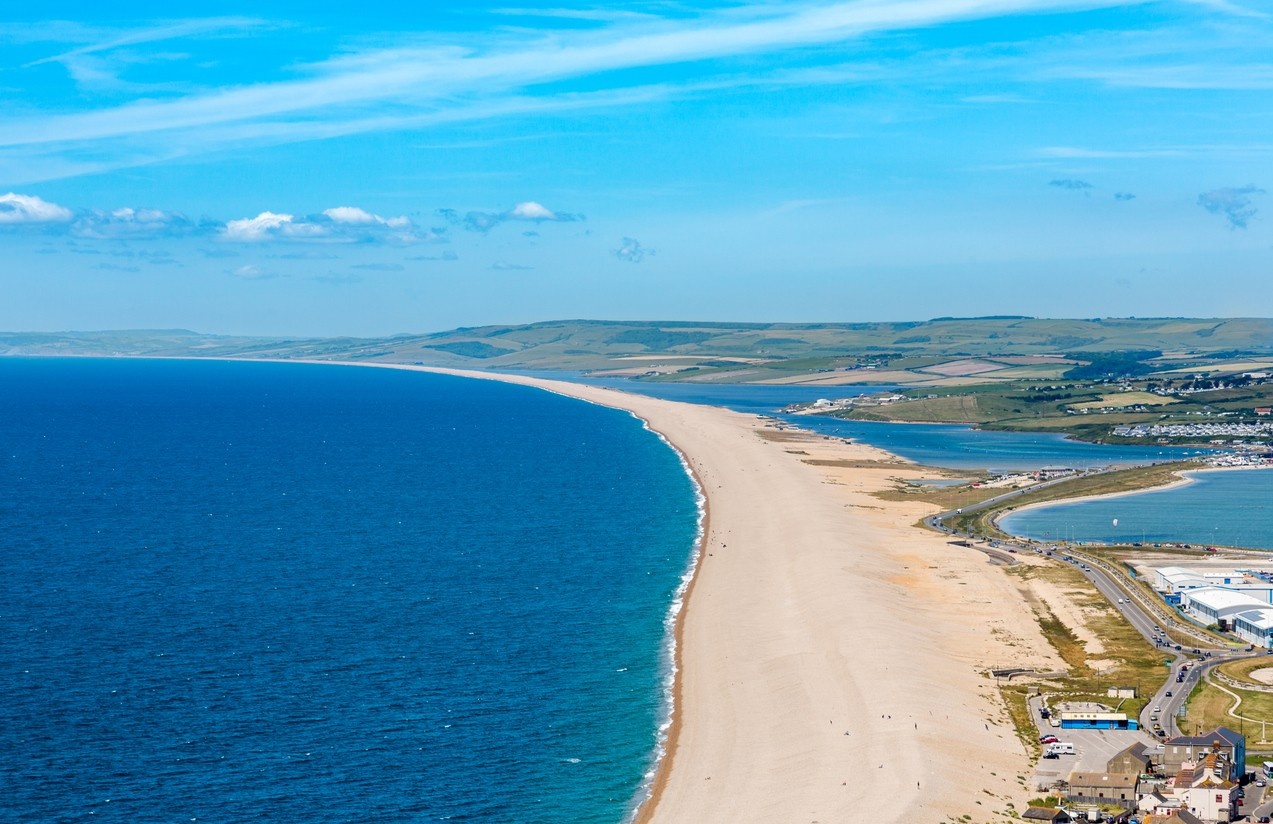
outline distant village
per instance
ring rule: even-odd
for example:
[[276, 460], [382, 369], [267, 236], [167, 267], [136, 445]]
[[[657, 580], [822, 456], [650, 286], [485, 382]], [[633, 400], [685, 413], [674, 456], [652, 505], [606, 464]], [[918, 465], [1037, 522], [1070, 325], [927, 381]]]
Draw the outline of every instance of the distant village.
[[[1139, 697], [1137, 686], [1108, 687], [1107, 698], [1119, 700], [1116, 706], [1072, 701], [1040, 691], [1029, 700], [1043, 751], [1034, 779], [1034, 789], [1049, 794], [1023, 813], [1023, 820], [1056, 822], [1099, 821], [1127, 824], [1210, 824], [1240, 820], [1267, 821], [1267, 817], [1246, 815], [1264, 802], [1264, 790], [1273, 777], [1273, 760], [1249, 768], [1246, 734], [1223, 726], [1189, 735], [1170, 736], [1164, 727], [1169, 715], [1184, 717], [1183, 700], [1212, 661], [1210, 654], [1196, 648], [1173, 663], [1167, 686], [1177, 690], [1160, 688], [1152, 708], [1145, 708], [1153, 730], [1141, 730], [1140, 721], [1116, 710], [1125, 700]], [[1143, 571], [1152, 574], [1152, 588], [1185, 619], [1232, 634], [1248, 644], [1248, 651], [1273, 650], [1273, 572], [1209, 565], [1198, 567], [1167, 566]], [[1238, 683], [1213, 669], [1208, 675], [1237, 687], [1273, 692], [1273, 684]], [[1182, 651], [1158, 626], [1152, 636], [1156, 646]], [[1251, 674], [1273, 673], [1273, 665]]]

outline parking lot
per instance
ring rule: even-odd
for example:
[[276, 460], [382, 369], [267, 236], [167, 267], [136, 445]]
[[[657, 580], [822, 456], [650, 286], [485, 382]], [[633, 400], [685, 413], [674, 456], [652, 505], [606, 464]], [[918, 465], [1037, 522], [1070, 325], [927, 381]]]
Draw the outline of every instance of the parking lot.
[[1073, 743], [1077, 751], [1075, 755], [1061, 755], [1053, 759], [1041, 759], [1033, 783], [1035, 789], [1042, 791], [1067, 778], [1072, 771], [1099, 772], [1104, 771], [1110, 759], [1123, 750], [1137, 743], [1145, 744], [1152, 757], [1154, 753], [1162, 753], [1161, 744], [1142, 731], [1104, 730], [1084, 730], [1051, 728], [1048, 732], [1058, 737], [1060, 741]]

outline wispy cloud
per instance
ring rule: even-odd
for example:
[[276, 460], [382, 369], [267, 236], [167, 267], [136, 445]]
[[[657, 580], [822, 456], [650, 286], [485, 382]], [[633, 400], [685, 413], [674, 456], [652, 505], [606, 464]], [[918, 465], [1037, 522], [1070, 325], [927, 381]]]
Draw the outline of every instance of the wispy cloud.
[[442, 239], [435, 231], [417, 228], [408, 217], [403, 216], [386, 218], [356, 207], [343, 206], [330, 208], [318, 214], [299, 218], [291, 214], [265, 211], [254, 217], [231, 220], [225, 223], [217, 236], [223, 241], [241, 243], [258, 243], [276, 241], [296, 242], [301, 241], [343, 243], [380, 241], [406, 244], [435, 241]]
[[265, 271], [255, 264], [244, 264], [233, 269], [227, 272], [235, 277], [246, 280], [261, 280], [272, 279], [278, 277], [277, 273]]
[[1212, 214], [1224, 217], [1228, 222], [1231, 229], [1245, 229], [1250, 219], [1256, 215], [1258, 208], [1252, 203], [1252, 195], [1264, 195], [1265, 190], [1254, 185], [1247, 185], [1240, 187], [1229, 187], [1217, 189], [1200, 194], [1197, 200], [1197, 204]]
[[459, 260], [458, 254], [451, 251], [446, 251], [439, 255], [425, 255], [409, 256], [404, 259], [410, 261], [451, 262]]
[[457, 210], [448, 208], [438, 210], [438, 214], [451, 224], [461, 226], [470, 231], [485, 233], [503, 223], [511, 221], [519, 221], [539, 223], [550, 222], [575, 222], [585, 220], [584, 215], [554, 211], [535, 201], [525, 201], [517, 204], [510, 209], [503, 212], [470, 211], [462, 215]]
[[[95, 32], [91, 33], [92, 41], [72, 49], [27, 63], [23, 68], [54, 62], [64, 62], [71, 58], [111, 51], [121, 48], [146, 43], [203, 35], [228, 30], [240, 30], [267, 25], [266, 21], [257, 18], [237, 17], [215, 17], [174, 22], [128, 32], [106, 35]], [[63, 28], [58, 36], [66, 37], [70, 30]], [[83, 34], [89, 34], [88, 30], [81, 30]]]
[[368, 271], [390, 273], [403, 271], [404, 267], [400, 264], [383, 262], [375, 262], [373, 263], [353, 264], [350, 268]]
[[1084, 180], [1068, 178], [1062, 179], [1054, 179], [1050, 181], [1048, 185], [1054, 187], [1072, 191], [1084, 191], [1094, 188], [1093, 185]]
[[646, 249], [637, 239], [629, 237], [624, 237], [621, 242], [620, 246], [616, 249], [612, 250], [612, 254], [621, 260], [632, 263], [639, 263], [643, 261], [646, 256], [654, 254], [653, 250]]
[[[291, 69], [302, 77], [215, 89], [168, 100], [139, 99], [119, 106], [67, 114], [27, 115], [0, 119], [0, 146], [58, 154], [60, 147], [106, 145], [111, 159], [97, 163], [110, 167], [141, 163], [172, 154], [205, 151], [241, 141], [277, 143], [440, 122], [493, 117], [507, 111], [622, 104], [656, 93], [665, 95], [683, 90], [682, 83], [647, 88], [635, 96], [621, 78], [622, 70], [767, 54], [855, 40], [874, 33], [924, 28], [947, 23], [1046, 12], [1064, 13], [1102, 7], [1141, 5], [1148, 0], [910, 0], [826, 3], [807, 1], [793, 4], [758, 5], [708, 13], [655, 18], [610, 15], [603, 25], [550, 32], [510, 30], [480, 43], [408, 45], [353, 52]], [[248, 18], [216, 18], [206, 21], [160, 27], [67, 51], [45, 61], [94, 54], [131, 39], [153, 40], [203, 28], [254, 24]], [[605, 75], [605, 88], [595, 92], [576, 89], [545, 90], [545, 85]], [[49, 164], [44, 174], [77, 174], [81, 166]]]
[[1133, 200], [1137, 197], [1134, 193], [1122, 192], [1116, 192], [1113, 196], [1114, 200], [1124, 202]]
[[71, 227], [71, 233], [79, 237], [99, 239], [118, 239], [184, 236], [209, 230], [213, 227], [198, 224], [181, 214], [157, 209], [125, 207], [108, 212], [94, 210], [82, 213], [77, 217]]
[[491, 269], [499, 271], [529, 271], [535, 269], [532, 266], [514, 263], [500, 261], [491, 265]]
[[1099, 149], [1080, 147], [1057, 146], [1039, 148], [1036, 153], [1040, 157], [1070, 159], [1129, 159], [1152, 158], [1176, 158], [1187, 154], [1188, 150], [1180, 147], [1144, 148], [1125, 150]]

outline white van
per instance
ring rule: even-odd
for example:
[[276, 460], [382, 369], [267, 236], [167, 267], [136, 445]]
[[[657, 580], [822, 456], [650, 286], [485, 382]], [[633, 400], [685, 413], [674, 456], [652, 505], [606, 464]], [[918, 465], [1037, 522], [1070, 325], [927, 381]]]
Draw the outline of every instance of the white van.
[[1074, 744], [1069, 742], [1056, 742], [1047, 745], [1045, 749], [1045, 753], [1057, 755], [1072, 755], [1076, 754], [1076, 749]]

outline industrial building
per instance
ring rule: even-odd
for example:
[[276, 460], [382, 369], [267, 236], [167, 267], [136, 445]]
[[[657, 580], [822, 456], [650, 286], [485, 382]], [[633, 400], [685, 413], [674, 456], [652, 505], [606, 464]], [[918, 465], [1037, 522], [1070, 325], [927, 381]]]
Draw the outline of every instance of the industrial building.
[[1231, 589], [1213, 586], [1198, 589], [1188, 590], [1181, 595], [1181, 608], [1189, 615], [1205, 624], [1222, 624], [1227, 628], [1237, 613], [1270, 607], [1268, 602]]

